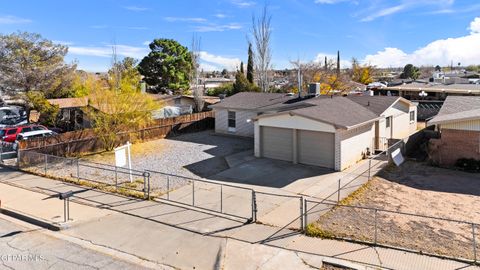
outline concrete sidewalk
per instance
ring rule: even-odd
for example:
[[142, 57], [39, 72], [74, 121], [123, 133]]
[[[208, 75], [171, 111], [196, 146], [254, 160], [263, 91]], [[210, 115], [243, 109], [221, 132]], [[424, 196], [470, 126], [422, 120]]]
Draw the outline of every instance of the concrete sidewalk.
[[[363, 265], [361, 269], [366, 269], [365, 265], [376, 266], [391, 269], [479, 269], [463, 263], [389, 249], [372, 247], [340, 241], [328, 240], [307, 237], [294, 231], [258, 224], [245, 224], [241, 221], [170, 204], [134, 199], [94, 190], [89, 190], [77, 194], [72, 206], [71, 215], [73, 221], [70, 228], [60, 233], [134, 255], [151, 261], [178, 268], [213, 269], [305, 269], [320, 268], [324, 259], [337, 259]], [[58, 205], [59, 200], [43, 200], [53, 194], [70, 190], [83, 190], [81, 187], [16, 171], [0, 168], [0, 197], [4, 206], [12, 208], [17, 207], [23, 212], [45, 219], [51, 219], [62, 213], [62, 207]]]

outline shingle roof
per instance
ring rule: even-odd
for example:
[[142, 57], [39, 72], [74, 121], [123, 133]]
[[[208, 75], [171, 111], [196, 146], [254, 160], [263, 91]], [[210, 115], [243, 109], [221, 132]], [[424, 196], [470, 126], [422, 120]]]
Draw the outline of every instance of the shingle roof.
[[283, 103], [296, 97], [294, 96], [289, 96], [283, 93], [269, 93], [247, 92], [241, 92], [229, 97], [217, 104], [210, 106], [212, 108], [240, 109], [253, 110], [260, 110], [264, 108], [271, 107], [274, 105]]
[[303, 116], [304, 117], [331, 124], [338, 128], [348, 128], [374, 120], [378, 118], [376, 114], [353, 101], [347, 98], [338, 96], [331, 97], [320, 97], [306, 101], [305, 103], [313, 106], [290, 111], [291, 114]]
[[88, 106], [88, 98], [86, 97], [81, 97], [79, 98], [67, 98], [53, 99], [49, 99], [47, 100], [50, 104], [59, 106], [59, 108], [69, 108], [84, 107]]
[[395, 96], [347, 96], [347, 98], [361, 105], [374, 113], [379, 116], [387, 109], [395, 103], [401, 97]]
[[450, 122], [463, 120], [474, 119], [480, 119], [480, 97], [468, 96], [448, 96], [445, 101], [437, 116], [434, 117], [428, 124], [438, 124], [446, 122]]
[[413, 83], [405, 84], [394, 86], [389, 86], [383, 90], [400, 90], [411, 91], [440, 92], [452, 93], [471, 94], [476, 94], [476, 95], [480, 94], [480, 85], [474, 84], [445, 84], [419, 83], [415, 82]]

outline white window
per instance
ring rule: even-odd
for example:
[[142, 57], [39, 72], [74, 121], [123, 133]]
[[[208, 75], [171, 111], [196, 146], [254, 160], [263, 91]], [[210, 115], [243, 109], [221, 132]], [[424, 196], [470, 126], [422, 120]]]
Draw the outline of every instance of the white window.
[[410, 122], [414, 122], [415, 120], [415, 111], [411, 111], [410, 114]]
[[237, 131], [236, 130], [236, 112], [232, 111], [228, 111], [228, 131], [233, 132]]

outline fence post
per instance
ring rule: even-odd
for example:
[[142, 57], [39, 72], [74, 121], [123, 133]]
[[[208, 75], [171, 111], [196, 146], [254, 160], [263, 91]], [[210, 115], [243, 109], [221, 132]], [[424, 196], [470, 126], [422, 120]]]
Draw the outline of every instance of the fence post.
[[377, 244], [377, 214], [378, 210], [376, 209], [375, 208], [374, 217], [374, 244]]
[[3, 163], [3, 142], [0, 142], [0, 163]]
[[303, 202], [304, 204], [304, 208], [303, 206], [304, 212], [304, 228], [303, 230], [305, 234], [307, 233], [308, 217], [307, 199], [306, 198]]
[[168, 175], [167, 176], [167, 200], [169, 200], [170, 186], [170, 179]]
[[369, 162], [368, 175], [368, 179], [366, 180], [370, 180], [371, 176], [371, 158], [369, 158]]
[[252, 223], [255, 223], [257, 220], [257, 210], [256, 199], [256, 195], [255, 190], [252, 190]]
[[340, 201], [340, 195], [341, 183], [341, 179], [339, 179], [338, 182], [337, 198], [337, 205]]
[[192, 206], [195, 206], [195, 181], [192, 180]]
[[477, 262], [477, 257], [476, 244], [476, 240], [475, 236], [476, 238], [475, 227], [475, 223], [473, 223], [471, 224], [472, 228], [472, 238], [474, 258], [474, 262]]
[[220, 213], [223, 213], [223, 185], [220, 185]]
[[117, 191], [118, 189], [118, 181], [117, 170], [117, 166], [115, 166], [115, 187]]
[[79, 159], [77, 158], [76, 166], [77, 172], [77, 178], [78, 184], [80, 182], [80, 178], [79, 163]]
[[300, 198], [300, 230], [303, 231], [304, 231], [304, 199], [302, 195]]
[[150, 195], [149, 197], [150, 191], [149, 193], [150, 186], [149, 177], [149, 173], [147, 172], [143, 172], [144, 187], [143, 189], [144, 193], [144, 197], [145, 199], [149, 199]]
[[48, 162], [48, 158], [47, 154], [44, 154], [45, 163], [44, 166], [44, 175], [47, 176], [47, 170]]

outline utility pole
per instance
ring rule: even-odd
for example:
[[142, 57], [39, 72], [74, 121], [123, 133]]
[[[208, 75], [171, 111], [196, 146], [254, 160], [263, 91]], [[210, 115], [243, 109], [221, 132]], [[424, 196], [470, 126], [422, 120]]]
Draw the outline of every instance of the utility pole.
[[340, 53], [341, 52], [337, 51], [337, 78], [339, 77], [340, 73]]

